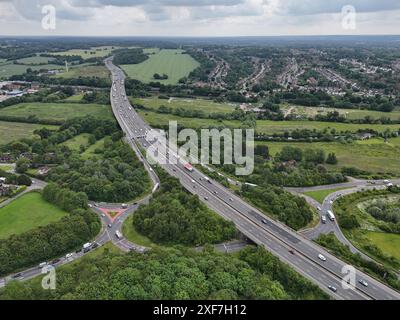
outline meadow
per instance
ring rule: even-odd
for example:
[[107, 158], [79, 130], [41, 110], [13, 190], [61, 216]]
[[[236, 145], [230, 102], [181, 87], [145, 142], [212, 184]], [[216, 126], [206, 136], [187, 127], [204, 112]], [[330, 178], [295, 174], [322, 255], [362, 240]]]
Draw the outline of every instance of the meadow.
[[379, 119], [383, 117], [388, 118], [392, 120], [400, 120], [400, 109], [396, 108], [393, 112], [384, 112], [367, 110], [353, 109], [338, 109], [332, 108], [310, 107], [285, 104], [281, 106], [282, 110], [286, 115], [290, 114], [295, 115], [299, 115], [305, 117], [314, 117], [317, 115], [326, 115], [330, 112], [338, 111], [342, 115], [346, 116], [347, 119], [351, 120], [364, 119], [367, 115], [375, 119]]
[[398, 234], [392, 234], [379, 232], [367, 231], [369, 232], [365, 232], [365, 236], [379, 248], [384, 252], [385, 252], [391, 255], [396, 258], [400, 261], [400, 235]]
[[15, 105], [0, 110], [0, 115], [8, 116], [21, 117], [35, 116], [41, 120], [54, 120], [63, 121], [71, 118], [80, 117], [87, 115], [90, 115], [101, 118], [108, 118], [112, 119], [113, 115], [110, 106], [105, 105], [93, 104], [65, 103], [23, 103]]
[[238, 104], [217, 103], [211, 100], [201, 99], [188, 99], [172, 98], [168, 100], [166, 99], [160, 99], [157, 97], [150, 98], [140, 98], [132, 99], [133, 104], [140, 104], [150, 109], [157, 110], [161, 106], [165, 106], [169, 108], [176, 109], [180, 108], [186, 110], [202, 110], [205, 114], [216, 113], [230, 113], [234, 111]]
[[52, 62], [56, 58], [46, 57], [42, 57], [38, 55], [35, 55], [37, 56], [25, 58], [17, 60], [18, 63], [21, 63], [27, 65], [44, 64], [48, 64]]
[[68, 79], [83, 77], [90, 77], [107, 79], [110, 77], [109, 72], [105, 66], [101, 66], [93, 65], [81, 64], [83, 65], [78, 65], [70, 67], [68, 72], [63, 72], [56, 75], [53, 77]]
[[68, 214], [64, 211], [45, 201], [40, 193], [36, 192], [32, 192], [23, 195], [6, 206], [0, 209], [0, 239], [4, 239], [9, 237], [14, 234], [17, 235], [38, 227], [46, 225], [59, 220]]
[[347, 188], [339, 188], [335, 189], [321, 190], [305, 192], [304, 194], [312, 198], [322, 204], [327, 196], [328, 196], [333, 193], [341, 190], [345, 190]]
[[79, 151], [81, 145], [86, 146], [87, 146], [89, 137], [91, 135], [84, 133], [86, 134], [81, 134], [70, 139], [62, 143], [62, 145], [66, 146], [70, 149], [75, 151]]
[[14, 75], [21, 75], [25, 73], [28, 68], [30, 68], [35, 71], [44, 69], [49, 70], [59, 70], [64, 68], [63, 66], [51, 64], [41, 65], [36, 66], [24, 65], [18, 65], [11, 63], [6, 64], [0, 65], [0, 79], [6, 79]]
[[103, 57], [110, 55], [113, 50], [117, 49], [117, 47], [105, 46], [101, 47], [96, 47], [88, 49], [74, 49], [66, 51], [58, 52], [51, 52], [52, 55], [57, 56], [79, 56], [83, 58], [84, 59]]
[[[122, 68], [129, 77], [140, 81], [146, 83], [157, 81], [167, 85], [168, 84], [177, 84], [180, 79], [186, 77], [195, 69], [199, 66], [199, 63], [188, 54], [184, 54], [182, 50], [164, 49], [154, 54], [150, 55], [149, 59], [139, 64], [133, 65], [121, 65]], [[168, 80], [155, 80], [153, 77], [155, 73], [168, 75]]]
[[[280, 134], [298, 129], [304, 129], [321, 131], [325, 129], [329, 132], [333, 129], [335, 129], [337, 133], [356, 132], [360, 129], [372, 129], [378, 132], [383, 132], [387, 129], [394, 131], [400, 130], [400, 124], [395, 125], [365, 124], [336, 123], [330, 122], [306, 121], [281, 121], [259, 120], [256, 123], [256, 132], [261, 134], [272, 135], [275, 133]], [[175, 120], [179, 123], [187, 127], [198, 128], [207, 127], [217, 125], [217, 126], [224, 125], [231, 128], [237, 128], [241, 125], [240, 121], [230, 120], [218, 120], [191, 118], [185, 118], [167, 114], [161, 114], [151, 111], [142, 111], [140, 112], [148, 122], [155, 126], [168, 124], [168, 120]], [[164, 103], [168, 107], [168, 102], [166, 99]]]
[[0, 145], [9, 143], [10, 142], [24, 138], [31, 138], [35, 137], [34, 131], [41, 128], [45, 127], [54, 130], [58, 129], [58, 126], [54, 126], [37, 124], [20, 123], [12, 122], [8, 122], [0, 121]]

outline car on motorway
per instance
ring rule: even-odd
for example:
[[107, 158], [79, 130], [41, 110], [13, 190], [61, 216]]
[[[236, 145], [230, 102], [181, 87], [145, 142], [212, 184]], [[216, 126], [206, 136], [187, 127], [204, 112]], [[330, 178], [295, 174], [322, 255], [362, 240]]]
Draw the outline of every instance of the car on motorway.
[[321, 222], [324, 224], [326, 224], [327, 220], [326, 216], [322, 216], [321, 218]]
[[263, 224], [267, 224], [268, 223], [266, 219], [263, 219], [262, 222]]
[[359, 283], [363, 285], [364, 287], [368, 287], [368, 283], [364, 280], [360, 279], [362, 280], [359, 280]]
[[55, 259], [50, 263], [53, 265], [59, 263], [61, 261], [58, 257], [57, 259]]
[[208, 197], [204, 197], [204, 198], [207, 202], [209, 199]]
[[39, 269], [43, 268], [49, 264], [47, 262], [43, 262], [39, 264], [38, 268], [41, 268]]
[[318, 257], [320, 260], [325, 262], [326, 261], [327, 261], [326, 257], [324, 255], [320, 254], [319, 253]]
[[295, 255], [295, 251], [292, 249], [290, 249], [289, 252], [290, 253], [293, 255]]
[[105, 218], [105, 214], [104, 213], [100, 215], [102, 216], [100, 217]]
[[108, 224], [108, 228], [112, 228], [112, 224]]
[[322, 211], [322, 208], [320, 207], [316, 208], [319, 210], [317, 211]]
[[330, 200], [329, 204], [330, 202], [331, 206], [333, 204], [333, 200]]
[[337, 288], [331, 285], [329, 285], [328, 288], [330, 290], [333, 292], [337, 292]]
[[93, 208], [93, 205], [92, 204], [88, 204], [88, 206], [89, 208]]
[[67, 258], [65, 259], [69, 259], [72, 258], [73, 254], [74, 253], [69, 253], [65, 256]]
[[92, 245], [92, 249], [94, 249], [100, 246], [99, 245], [98, 243], [95, 243]]
[[23, 273], [18, 273], [14, 275], [11, 277], [14, 279], [20, 278], [21, 280], [23, 277]]
[[228, 201], [233, 202], [233, 199], [231, 198], [228, 199], [230, 200]]

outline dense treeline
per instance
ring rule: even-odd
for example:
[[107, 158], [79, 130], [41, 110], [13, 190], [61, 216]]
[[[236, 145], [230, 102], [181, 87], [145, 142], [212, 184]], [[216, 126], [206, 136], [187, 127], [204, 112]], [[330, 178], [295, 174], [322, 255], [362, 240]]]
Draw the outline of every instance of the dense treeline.
[[[65, 208], [71, 209], [70, 214], [59, 221], [46, 226], [37, 228], [19, 235], [14, 235], [6, 239], [0, 239], [0, 275], [2, 276], [20, 269], [29, 267], [64, 254], [77, 248], [97, 235], [100, 229], [100, 223], [97, 216], [92, 212], [87, 209], [87, 202], [82, 195], [75, 195], [66, 190], [51, 187], [45, 192], [49, 198], [55, 197], [53, 203], [60, 203]], [[79, 198], [81, 200], [76, 203], [73, 201]], [[52, 193], [52, 197], [49, 197], [49, 193]]]
[[114, 61], [113, 59], [114, 64], [118, 65], [129, 64], [138, 64], [147, 60], [148, 59], [148, 55], [146, 55], [143, 51], [143, 49], [119, 49], [114, 52]]
[[[124, 144], [121, 139], [123, 135], [113, 120], [98, 119], [90, 116], [68, 120], [55, 132], [45, 129], [34, 131], [40, 136], [42, 140], [26, 140], [22, 142], [14, 142], [1, 147], [2, 152], [9, 152], [18, 156], [22, 152], [33, 152], [31, 160], [24, 159], [17, 165], [24, 173], [30, 166], [37, 167], [44, 164], [54, 166], [46, 180], [55, 183], [59, 186], [68, 188], [76, 192], [84, 192], [91, 200], [113, 202], [117, 203], [129, 201], [143, 194], [150, 187], [150, 180], [145, 170], [133, 151]], [[96, 157], [82, 158], [80, 154], [71, 150], [61, 143], [83, 133], [89, 133], [89, 143], [93, 143], [105, 137], [103, 144], [95, 151]]]
[[178, 180], [168, 176], [163, 172], [161, 172], [161, 186], [160, 190], [156, 192], [148, 205], [140, 207], [133, 217], [133, 225], [135, 229], [156, 243], [194, 245], [202, 245], [208, 243], [220, 243], [233, 238], [236, 233], [234, 224], [224, 220], [211, 211], [199, 200], [197, 196], [191, 195], [182, 188]]
[[132, 253], [128, 254], [116, 253], [106, 249], [101, 255], [85, 257], [77, 263], [62, 267], [58, 271], [56, 290], [41, 290], [39, 278], [26, 282], [12, 282], [4, 289], [0, 291], [0, 300], [19, 299], [117, 300], [121, 299], [132, 300], [148, 300], [152, 299], [173, 300], [227, 300], [244, 299], [279, 300], [328, 299], [328, 296], [317, 287], [306, 280], [262, 248], [248, 248], [242, 251], [238, 256], [218, 254], [209, 249], [199, 253], [192, 249], [155, 249], [143, 254]]
[[76, 192], [84, 192], [91, 200], [117, 203], [129, 201], [141, 195], [148, 190], [150, 184], [148, 176], [141, 163], [137, 158], [134, 152], [129, 148], [120, 140], [114, 141], [110, 138], [106, 138], [103, 151], [100, 158], [84, 159], [75, 155], [70, 156], [66, 161], [65, 165], [54, 168], [48, 176], [48, 180], [55, 182], [59, 185], [64, 185]]
[[379, 95], [371, 97], [369, 96], [356, 95], [348, 91], [344, 96], [336, 97], [330, 95], [322, 91], [317, 91], [313, 93], [305, 93], [294, 89], [293, 91], [280, 93], [276, 93], [273, 99], [280, 102], [283, 101], [293, 104], [312, 107], [325, 106], [346, 109], [359, 109], [380, 111], [385, 112], [389, 112], [393, 111], [398, 102], [390, 98], [387, 98]]
[[333, 252], [337, 256], [342, 259], [360, 268], [364, 271], [378, 278], [382, 281], [388, 284], [394, 288], [398, 290], [400, 289], [400, 281], [396, 273], [395, 273], [390, 269], [371, 260], [366, 260], [362, 258], [359, 254], [353, 254], [350, 249], [339, 241], [334, 234], [329, 234], [327, 235], [321, 234], [316, 241], [321, 245]]
[[15, 75], [9, 78], [10, 81], [20, 81], [35, 82], [39, 82], [46, 85], [52, 85], [75, 86], [80, 86], [102, 88], [110, 88], [112, 84], [110, 79], [106, 78], [92, 77], [65, 78], [59, 77], [49, 77], [44, 75], [40, 76], [35, 72], [30, 73], [26, 73], [22, 75]]
[[[400, 234], [399, 207], [399, 202], [391, 203], [386, 202], [384, 197], [388, 195], [396, 195], [400, 194], [400, 188], [394, 186], [386, 190], [377, 190], [355, 193], [339, 199], [335, 207], [338, 217], [338, 221], [341, 227], [348, 230], [356, 229], [361, 227], [361, 222], [355, 213], [352, 204], [376, 198], [379, 200], [375, 201], [366, 208], [365, 207], [365, 212], [377, 220], [376, 226], [380, 231], [389, 233]], [[378, 251], [370, 247], [369, 249], [373, 250], [375, 255]], [[386, 258], [380, 253], [381, 258], [384, 259]]]
[[[366, 211], [376, 219], [379, 220], [390, 223], [396, 224], [400, 224], [400, 201], [396, 201], [395, 203], [388, 203], [382, 200], [377, 201], [366, 208]], [[400, 225], [399, 225], [398, 232], [399, 234], [400, 232]]]
[[243, 185], [240, 192], [240, 195], [246, 198], [256, 206], [268, 214], [296, 230], [306, 227], [313, 219], [313, 213], [305, 199], [293, 195], [278, 187], [270, 185], [264, 185], [260, 187], [254, 187]]

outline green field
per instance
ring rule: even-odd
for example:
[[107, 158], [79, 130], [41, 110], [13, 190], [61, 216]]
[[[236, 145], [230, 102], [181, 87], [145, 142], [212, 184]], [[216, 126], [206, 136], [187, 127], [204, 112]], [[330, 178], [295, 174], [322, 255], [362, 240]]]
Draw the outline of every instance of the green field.
[[150, 111], [138, 110], [139, 114], [153, 127], [158, 127], [168, 125], [169, 121], [176, 121], [180, 124], [188, 128], [192, 128], [196, 129], [203, 128], [207, 128], [211, 126], [224, 126], [230, 128], [240, 128], [240, 121], [223, 120], [219, 121], [220, 120], [207, 119], [189, 118], [185, 118], [173, 115], [167, 114], [162, 114]]
[[379, 248], [384, 252], [400, 260], [400, 235], [398, 234], [393, 234], [378, 232], [369, 232], [369, 231], [365, 233], [365, 236]]
[[35, 71], [44, 69], [49, 70], [63, 69], [64, 67], [59, 65], [49, 64], [36, 66], [22, 65], [17, 65], [10, 63], [11, 64], [0, 65], [0, 78], [8, 78], [14, 75], [21, 75], [25, 73], [28, 68], [30, 68]]
[[282, 105], [281, 107], [283, 112], [286, 114], [299, 115], [305, 117], [314, 117], [317, 115], [325, 115], [329, 112], [336, 111], [345, 116], [351, 120], [360, 119], [364, 119], [367, 115], [375, 119], [379, 119], [382, 117], [389, 118], [393, 120], [400, 120], [400, 109], [398, 108], [391, 112], [385, 112], [365, 110], [353, 109], [339, 109], [329, 108], [313, 107], [309, 107], [293, 105]]
[[354, 167], [375, 173], [392, 173], [400, 176], [400, 138], [393, 138], [387, 144], [381, 139], [375, 139], [364, 141], [356, 141], [351, 144], [343, 144], [336, 142], [296, 143], [272, 142], [260, 142], [260, 144], [265, 144], [269, 147], [271, 155], [275, 155], [282, 150], [283, 147], [289, 145], [300, 148], [304, 150], [311, 148], [324, 150], [326, 154], [333, 152], [335, 153], [339, 161], [338, 165], [334, 167]]
[[81, 102], [82, 98], [83, 100], [84, 94], [77, 94], [72, 96], [71, 96], [64, 100], [62, 101], [68, 102], [72, 102], [76, 103], [77, 102]]
[[286, 131], [292, 131], [296, 129], [304, 129], [322, 131], [320, 130], [329, 129], [327, 130], [335, 129], [339, 133], [352, 132], [356, 132], [360, 129], [371, 129], [375, 130], [379, 132], [383, 132], [387, 129], [391, 129], [393, 131], [398, 131], [400, 128], [400, 124], [394, 125], [380, 125], [362, 124], [340, 123], [325, 122], [311, 121], [280, 121], [258, 120], [257, 123], [257, 132], [269, 134], [278, 133], [283, 133]]
[[14, 168], [12, 165], [0, 164], [0, 170], [2, 170], [8, 172], [12, 171]]
[[57, 120], [61, 121], [77, 117], [81, 117], [86, 115], [90, 115], [101, 118], [107, 118], [111, 119], [113, 116], [110, 106], [105, 105], [93, 104], [65, 103], [21, 103], [23, 104], [14, 105], [0, 110], [0, 115], [20, 117], [27, 117], [33, 115], [37, 116], [41, 120]]
[[132, 224], [133, 219], [132, 215], [124, 222], [122, 230], [124, 237], [133, 243], [144, 247], [151, 248], [157, 247], [157, 245], [148, 238], [147, 237], [140, 234], [136, 231]]
[[8, 238], [10, 236], [14, 234], [20, 234], [35, 228], [46, 225], [59, 220], [68, 213], [61, 210], [42, 199], [41, 193], [32, 192], [27, 194], [26, 194], [15, 200], [6, 206], [0, 209], [0, 239]]
[[79, 151], [81, 145], [86, 146], [88, 143], [88, 139], [90, 135], [91, 134], [81, 134], [77, 136], [76, 136], [71, 139], [68, 140], [61, 144], [67, 146], [68, 148], [72, 150]]
[[155, 54], [150, 55], [149, 59], [139, 64], [133, 65], [121, 65], [122, 68], [130, 78], [136, 79], [145, 83], [147, 83], [155, 81], [153, 77], [155, 73], [168, 75], [170, 79], [164, 80], [156, 80], [159, 82], [166, 84], [177, 84], [180, 79], [186, 77], [195, 69], [199, 66], [199, 63], [187, 54], [183, 54], [183, 50], [176, 50], [164, 49]]
[[234, 111], [237, 106], [236, 104], [218, 103], [211, 101], [213, 100], [197, 99], [187, 99], [171, 98], [170, 100], [164, 99], [158, 99], [158, 97], [153, 97], [151, 98], [142, 98], [132, 99], [132, 103], [144, 105], [147, 108], [156, 110], [163, 105], [169, 108], [176, 109], [180, 108], [186, 110], [201, 110], [207, 114], [214, 113], [230, 113]]
[[348, 189], [346, 188], [338, 188], [336, 189], [322, 190], [306, 192], [304, 194], [312, 198], [322, 204], [327, 196], [328, 196], [333, 193], [338, 191]]
[[48, 57], [34, 56], [36, 57], [31, 57], [20, 59], [19, 58], [18, 63], [21, 63], [27, 65], [43, 64], [47, 64], [51, 63], [54, 59], [55, 58]]
[[108, 46], [105, 46], [101, 47], [96, 47], [89, 49], [76, 49], [60, 52], [51, 52], [51, 54], [56, 56], [60, 55], [65, 56], [80, 56], [84, 59], [86, 59], [96, 57], [105, 57], [112, 53], [111, 52], [117, 48], [117, 47], [112, 48], [114, 47]]
[[86, 77], [105, 78], [105, 79], [110, 77], [109, 72], [105, 66], [89, 65], [77, 65], [77, 66], [70, 67], [68, 72], [59, 73], [54, 77], [61, 78], [69, 79], [73, 78]]
[[[281, 121], [259, 120], [256, 123], [256, 132], [271, 135], [275, 133], [280, 134], [297, 129], [305, 129], [321, 131], [325, 129], [329, 130], [336, 129], [337, 133], [356, 132], [360, 129], [373, 129], [379, 132], [383, 132], [387, 129], [394, 131], [398, 131], [400, 128], [400, 124], [394, 125], [377, 125], [355, 124], [309, 121]], [[138, 111], [154, 126], [168, 124], [168, 120], [175, 120], [186, 127], [199, 128], [224, 125], [231, 128], [239, 128], [241, 125], [240, 121], [230, 120], [226, 120], [222, 121], [209, 119], [187, 118], [180, 117], [168, 114], [160, 114], [150, 111]], [[165, 104], [167, 105], [167, 99]]]
[[86, 149], [84, 153], [81, 154], [82, 157], [86, 159], [88, 159], [91, 157], [96, 155], [95, 152], [96, 148], [97, 149], [103, 150], [104, 148], [104, 142], [105, 138], [102, 139], [97, 141], [96, 142], [96, 143], [90, 146]]
[[24, 138], [31, 138], [35, 136], [33, 132], [38, 129], [45, 127], [54, 130], [58, 129], [58, 126], [55, 126], [36, 124], [20, 123], [0, 121], [0, 144], [6, 144], [10, 142]]

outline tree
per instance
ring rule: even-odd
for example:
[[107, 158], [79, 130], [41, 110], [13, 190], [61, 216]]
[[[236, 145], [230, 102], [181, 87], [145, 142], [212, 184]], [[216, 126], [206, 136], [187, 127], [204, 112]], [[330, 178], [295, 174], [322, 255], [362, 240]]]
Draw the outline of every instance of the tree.
[[17, 177], [17, 183], [18, 185], [31, 186], [32, 182], [32, 181], [27, 175], [23, 174]]
[[16, 172], [19, 173], [24, 173], [29, 169], [31, 162], [29, 159], [22, 157], [16, 163]]
[[303, 158], [303, 154], [302, 149], [289, 146], [284, 146], [286, 147], [283, 147], [278, 157], [280, 161], [287, 161], [294, 160], [300, 162]]
[[338, 164], [338, 160], [335, 154], [336, 153], [329, 153], [326, 161], [327, 164], [335, 165]]

